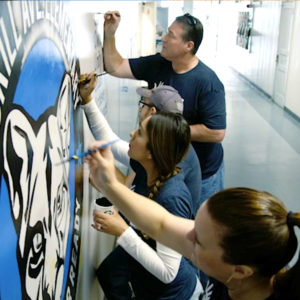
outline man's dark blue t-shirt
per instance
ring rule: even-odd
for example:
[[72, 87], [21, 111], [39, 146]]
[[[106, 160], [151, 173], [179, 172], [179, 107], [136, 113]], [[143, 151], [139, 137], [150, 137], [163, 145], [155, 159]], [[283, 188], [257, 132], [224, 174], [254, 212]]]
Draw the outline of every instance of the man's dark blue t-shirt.
[[[182, 74], [175, 73], [172, 67], [172, 63], [164, 58], [159, 54], [133, 59], [129, 59], [129, 63], [133, 74], [136, 79], [148, 81], [149, 88], [153, 88], [155, 84], [161, 83], [174, 87], [179, 93], [184, 100], [184, 110], [183, 115], [190, 125], [199, 124], [203, 124], [210, 129], [217, 130], [226, 128], [226, 120], [225, 97], [224, 86], [213, 71], [200, 61], [194, 69]], [[223, 160], [223, 149], [221, 143], [214, 143], [192, 142], [200, 162], [203, 179], [211, 176], [217, 172]]]

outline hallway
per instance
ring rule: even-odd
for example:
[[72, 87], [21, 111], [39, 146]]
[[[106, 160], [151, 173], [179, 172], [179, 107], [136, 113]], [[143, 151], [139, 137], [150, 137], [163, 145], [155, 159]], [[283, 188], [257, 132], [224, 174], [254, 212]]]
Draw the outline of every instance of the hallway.
[[226, 68], [217, 71], [217, 73], [225, 85], [227, 106], [227, 131], [223, 143], [225, 155], [225, 187], [240, 186], [245, 186], [267, 191], [273, 194], [283, 201], [289, 209], [297, 211], [299, 208], [298, 198], [300, 194], [300, 187], [299, 183], [300, 175], [300, 123], [297, 121], [263, 94], [246, 81], [233, 70]]
[[[277, 105], [269, 98], [231, 69], [227, 68], [217, 68], [216, 66], [215, 70], [225, 86], [227, 107], [227, 130], [225, 138], [223, 142], [225, 162], [225, 187], [244, 186], [266, 191], [274, 195], [284, 202], [288, 210], [296, 212], [300, 211], [299, 199], [300, 189], [300, 122], [293, 117]], [[298, 256], [300, 248], [298, 244], [298, 250], [291, 264], [291, 266]], [[296, 234], [300, 239], [300, 230], [296, 229]]]

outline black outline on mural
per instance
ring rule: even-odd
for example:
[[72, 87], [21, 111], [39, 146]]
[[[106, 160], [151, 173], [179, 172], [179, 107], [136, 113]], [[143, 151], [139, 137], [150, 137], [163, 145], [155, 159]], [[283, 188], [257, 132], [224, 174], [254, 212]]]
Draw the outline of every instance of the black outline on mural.
[[[79, 145], [83, 138], [82, 126], [77, 126], [82, 123], [82, 113], [76, 109], [79, 99], [77, 85], [79, 70], [79, 65], [75, 55], [74, 50], [70, 25], [67, 17], [64, 11], [62, 1], [49, 1], [47, 5], [37, 1], [1, 1], [0, 6], [0, 54], [3, 56], [0, 62], [0, 138], [3, 142], [4, 125], [8, 116], [14, 110], [19, 111], [27, 119], [36, 135], [49, 116], [57, 114], [57, 107], [51, 107], [46, 110], [37, 121], [33, 120], [22, 107], [13, 103], [14, 93], [18, 82], [18, 78], [25, 60], [33, 45], [41, 38], [47, 38], [52, 40], [59, 49], [64, 61], [67, 72], [70, 76], [71, 90], [74, 102], [72, 107], [73, 111], [74, 132], [74, 139], [75, 148]], [[68, 272], [68, 277], [63, 299], [75, 299], [78, 274], [79, 255], [80, 245], [80, 222], [82, 191], [75, 183], [74, 215], [72, 233], [72, 242]], [[0, 163], [0, 174], [6, 176], [6, 183], [8, 179], [6, 171], [4, 173], [4, 164]], [[3, 161], [3, 145], [0, 149], [0, 160]], [[15, 226], [17, 231], [19, 227], [18, 223], [21, 220], [16, 219]], [[31, 299], [25, 295], [23, 299]], [[76, 163], [75, 170], [79, 167]], [[18, 133], [22, 134], [21, 129]], [[22, 288], [24, 294], [24, 285]]]

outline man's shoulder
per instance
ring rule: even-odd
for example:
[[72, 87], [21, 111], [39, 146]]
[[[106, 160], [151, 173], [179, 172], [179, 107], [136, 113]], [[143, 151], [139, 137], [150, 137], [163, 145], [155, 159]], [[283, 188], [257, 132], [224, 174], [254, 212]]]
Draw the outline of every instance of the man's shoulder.
[[130, 65], [133, 64], [141, 63], [145, 62], [149, 62], [166, 63], [170, 63], [170, 62], [161, 56], [160, 53], [156, 53], [156, 54], [144, 56], [141, 56], [137, 58], [130, 58], [129, 61]]
[[195, 67], [199, 69], [197, 70], [201, 70], [201, 73], [205, 74], [209, 74], [211, 76], [216, 76], [216, 74], [214, 70], [212, 69], [202, 61], [200, 60], [199, 59], [198, 65]]
[[219, 89], [224, 89], [224, 87], [221, 81], [218, 77], [214, 70], [213, 70], [208, 66], [201, 61], [199, 59], [199, 62], [192, 73], [195, 77], [197, 80], [197, 81], [201, 83], [201, 85], [205, 84], [207, 87], [214, 86], [214, 88]]
[[164, 78], [165, 74], [171, 72], [171, 63], [161, 56], [160, 53], [154, 54], [156, 55], [142, 56], [143, 57], [129, 59], [129, 64], [132, 72], [135, 78], [139, 80], [144, 80], [148, 82], [149, 88], [153, 87], [155, 83], [162, 81], [164, 82]]

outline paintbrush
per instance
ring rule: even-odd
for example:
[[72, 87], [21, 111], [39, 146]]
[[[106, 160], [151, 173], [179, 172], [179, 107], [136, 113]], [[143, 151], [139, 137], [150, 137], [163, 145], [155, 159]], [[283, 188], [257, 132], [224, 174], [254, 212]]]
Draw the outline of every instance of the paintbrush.
[[67, 159], [62, 161], [59, 163], [57, 164], [61, 164], [69, 162], [73, 160], [78, 160], [80, 158], [85, 157], [89, 155], [98, 150], [103, 149], [121, 140], [119, 139], [117, 139], [104, 144], [100, 146], [95, 150], [89, 150], [76, 155], [73, 155]]
[[[86, 84], [90, 82], [92, 80], [88, 78], [85, 78], [78, 81], [79, 84]], [[106, 75], [107, 73], [108, 72], [105, 72], [97, 74], [95, 72], [94, 76], [96, 77], [103, 76], [101, 75]]]

